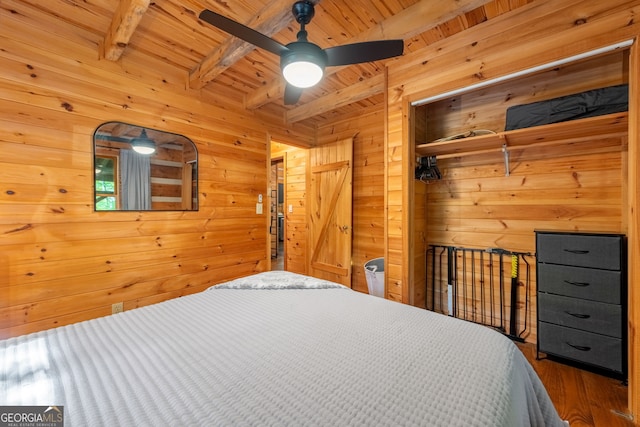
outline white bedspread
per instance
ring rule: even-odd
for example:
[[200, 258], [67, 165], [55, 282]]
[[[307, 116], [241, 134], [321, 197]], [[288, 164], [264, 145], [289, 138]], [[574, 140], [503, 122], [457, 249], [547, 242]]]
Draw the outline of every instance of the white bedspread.
[[[271, 272], [237, 280], [201, 293], [110, 316], [0, 342], [0, 405], [64, 405], [66, 426], [413, 426], [563, 426], [534, 370], [513, 343], [500, 334], [489, 329], [435, 313], [359, 293], [328, 282], [319, 282], [291, 273]], [[266, 284], [249, 289], [261, 280]]]

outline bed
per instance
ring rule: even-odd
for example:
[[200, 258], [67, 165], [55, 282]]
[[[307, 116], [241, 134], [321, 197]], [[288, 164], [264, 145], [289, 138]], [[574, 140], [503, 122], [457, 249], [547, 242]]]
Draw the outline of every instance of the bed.
[[222, 283], [203, 292], [106, 317], [0, 341], [0, 405], [55, 405], [64, 407], [65, 426], [411, 426], [564, 426], [534, 370], [511, 340], [490, 329], [436, 313], [360, 293], [334, 283], [288, 272], [266, 272]]

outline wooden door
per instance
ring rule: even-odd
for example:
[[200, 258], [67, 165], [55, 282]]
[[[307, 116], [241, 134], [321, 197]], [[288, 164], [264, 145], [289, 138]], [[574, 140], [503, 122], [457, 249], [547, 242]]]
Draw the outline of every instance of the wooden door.
[[310, 254], [308, 272], [312, 276], [329, 280], [351, 287], [352, 220], [352, 182], [353, 160], [353, 139], [349, 138], [338, 142], [310, 149], [308, 173], [308, 210], [309, 244]]

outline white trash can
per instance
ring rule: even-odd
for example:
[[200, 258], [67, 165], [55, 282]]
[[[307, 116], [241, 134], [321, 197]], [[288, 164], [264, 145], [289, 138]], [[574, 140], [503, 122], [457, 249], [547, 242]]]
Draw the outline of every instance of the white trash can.
[[364, 268], [369, 294], [372, 295], [384, 298], [385, 289], [384, 268], [384, 257], [372, 259], [365, 263]]

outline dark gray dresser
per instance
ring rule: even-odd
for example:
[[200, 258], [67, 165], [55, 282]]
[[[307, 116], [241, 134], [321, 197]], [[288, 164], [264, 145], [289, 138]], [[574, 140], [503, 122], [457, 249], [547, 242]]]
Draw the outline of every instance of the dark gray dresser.
[[536, 231], [537, 281], [537, 351], [550, 355], [590, 366], [619, 377], [626, 377], [627, 363], [627, 335], [626, 244], [624, 235], [613, 234]]

